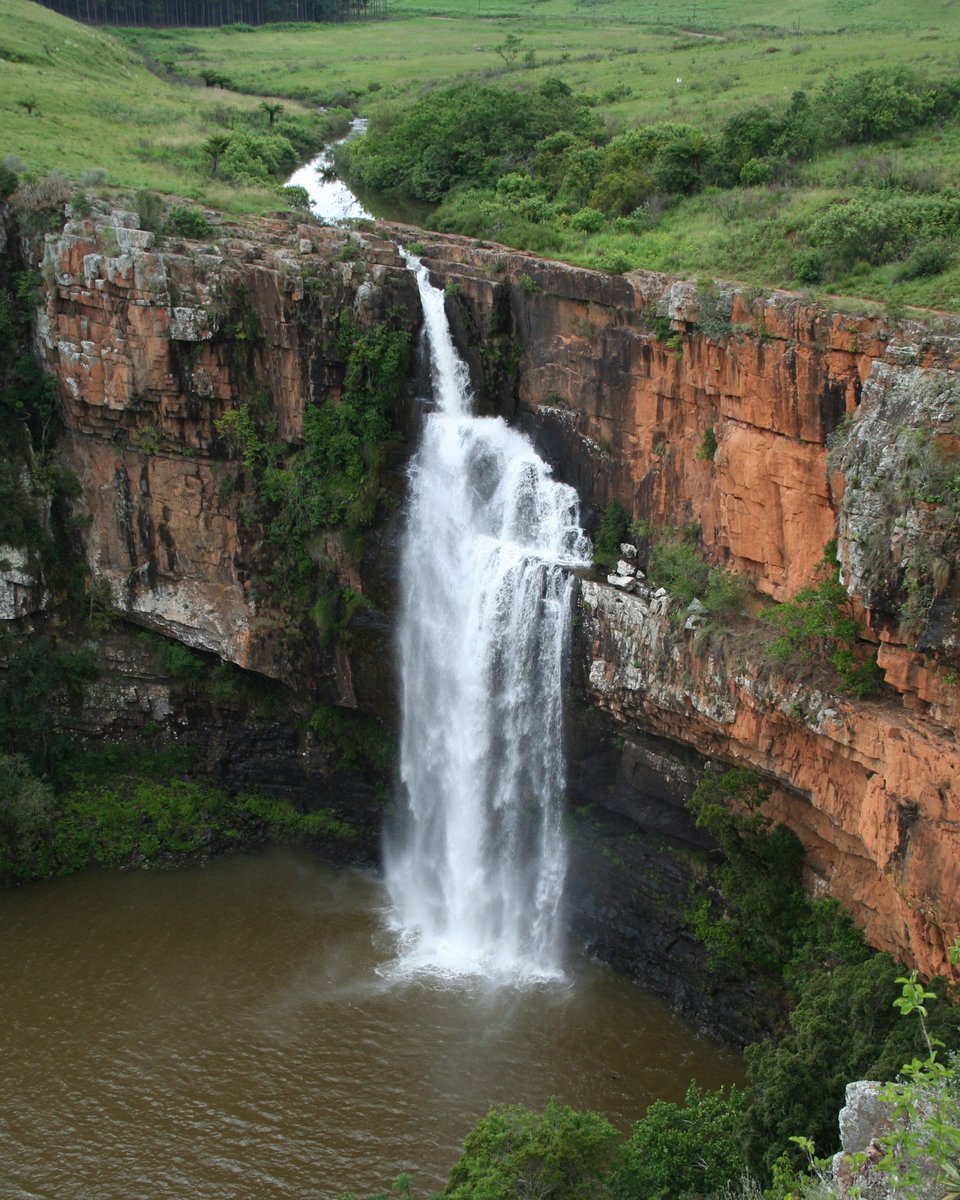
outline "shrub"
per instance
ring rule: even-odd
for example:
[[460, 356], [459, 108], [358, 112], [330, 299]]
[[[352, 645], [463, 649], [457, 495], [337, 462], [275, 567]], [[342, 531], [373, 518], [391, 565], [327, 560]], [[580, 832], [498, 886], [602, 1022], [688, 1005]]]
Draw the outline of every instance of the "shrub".
[[213, 230], [210, 223], [204, 213], [200, 210], [183, 206], [176, 206], [171, 213], [171, 222], [175, 230], [183, 236], [193, 240], [202, 240], [208, 238]]
[[19, 183], [19, 179], [17, 173], [4, 163], [0, 168], [0, 201], [4, 201], [10, 197], [16, 189]]
[[292, 185], [286, 185], [280, 189], [280, 194], [287, 206], [295, 210], [310, 210], [310, 198], [308, 190], [302, 186]]
[[711, 834], [723, 852], [724, 862], [712, 870], [708, 890], [698, 894], [687, 915], [697, 935], [708, 949], [711, 966], [728, 965], [778, 978], [789, 959], [791, 938], [806, 916], [806, 902], [801, 883], [803, 852], [800, 842], [786, 826], [775, 825], [759, 811], [771, 791], [754, 772], [739, 767], [721, 774], [708, 770], [695, 790], [689, 804], [698, 826]]
[[597, 256], [597, 266], [602, 270], [614, 274], [620, 274], [631, 269], [634, 264], [632, 258], [626, 252], [613, 249], [601, 249]]
[[712, 462], [715, 457], [718, 448], [718, 444], [715, 432], [713, 426], [707, 426], [704, 433], [701, 443], [697, 450], [696, 457], [703, 461], [708, 461]]
[[905, 282], [920, 278], [930, 277], [943, 273], [953, 264], [956, 254], [954, 246], [942, 238], [917, 246], [896, 272], [894, 276], [895, 282]]
[[224, 178], [240, 184], [255, 185], [265, 183], [272, 178], [289, 174], [297, 165], [297, 156], [295, 148], [286, 136], [276, 133], [260, 133], [242, 127], [231, 131], [226, 147], [218, 159], [218, 173]]
[[751, 158], [740, 169], [739, 182], [744, 186], [755, 186], [769, 183], [773, 177], [773, 165], [768, 159]]
[[198, 681], [206, 672], [206, 666], [204, 661], [201, 657], [184, 645], [174, 642], [166, 650], [166, 668], [174, 678], [185, 681]]
[[796, 252], [792, 257], [790, 264], [790, 272], [793, 279], [799, 284], [805, 286], [817, 284], [823, 279], [824, 271], [823, 257], [820, 252], [814, 249], [807, 249]]
[[0, 755], [0, 881], [27, 878], [32, 874], [42, 840], [51, 823], [54, 811], [54, 796], [51, 788], [33, 775], [26, 759], [20, 755]]
[[150, 190], [142, 189], [137, 192], [135, 202], [141, 229], [159, 234], [163, 226], [164, 220], [164, 213], [163, 202], [158, 194]]
[[701, 597], [707, 617], [726, 624], [744, 615], [747, 591], [747, 582], [743, 576], [731, 571], [710, 567], [706, 588]]
[[448, 1200], [538, 1200], [548, 1196], [553, 1200], [589, 1200], [606, 1195], [604, 1180], [609, 1173], [619, 1138], [614, 1128], [599, 1114], [578, 1112], [551, 1099], [542, 1113], [535, 1113], [520, 1105], [493, 1107], [468, 1134], [461, 1157], [452, 1170], [443, 1195]]
[[652, 181], [657, 190], [669, 193], [691, 194], [699, 191], [704, 184], [706, 171], [712, 159], [714, 148], [712, 141], [703, 131], [692, 127], [683, 127], [667, 140], [656, 153], [652, 169]]
[[585, 207], [572, 215], [568, 226], [575, 231], [589, 233], [597, 233], [603, 228], [605, 221], [603, 213], [593, 208]]
[[818, 96], [817, 108], [825, 140], [830, 143], [851, 143], [882, 139], [894, 133], [921, 125], [933, 118], [937, 105], [936, 93], [921, 75], [907, 68], [875, 68], [861, 71], [850, 76], [833, 79]]
[[686, 606], [695, 598], [699, 598], [706, 590], [710, 576], [710, 568], [693, 542], [682, 537], [674, 537], [657, 543], [651, 550], [648, 569], [648, 573], [652, 581], [665, 588], [681, 606]]
[[818, 584], [803, 589], [791, 600], [764, 610], [760, 615], [779, 630], [768, 651], [770, 657], [781, 663], [825, 663], [832, 666], [838, 687], [861, 698], [871, 695], [879, 688], [882, 678], [873, 655], [866, 655], [858, 648], [859, 624], [853, 613], [850, 598], [840, 580], [835, 541], [827, 544], [820, 568], [822, 579]]
[[934, 196], [888, 196], [868, 193], [856, 196], [847, 203], [834, 205], [812, 222], [808, 230], [809, 241], [830, 255], [838, 267], [848, 269], [860, 260], [873, 264], [882, 263], [901, 256], [923, 239], [949, 238], [960, 231], [960, 194], [946, 191]]
[[91, 205], [87, 194], [78, 188], [70, 197], [68, 204], [75, 217], [86, 217], [90, 215], [91, 211]]
[[728, 1097], [722, 1091], [704, 1092], [693, 1084], [687, 1089], [683, 1106], [659, 1100], [651, 1104], [643, 1118], [635, 1124], [630, 1137], [623, 1145], [611, 1186], [613, 1196], [627, 1200], [643, 1197], [661, 1200], [682, 1200], [687, 1197], [717, 1195], [738, 1182], [746, 1172], [747, 1164], [740, 1131], [745, 1105], [745, 1095], [732, 1087]]
[[546, 81], [538, 91], [522, 93], [469, 83], [434, 90], [408, 108], [375, 113], [366, 136], [338, 148], [338, 160], [353, 178], [378, 190], [395, 191], [429, 201], [439, 201], [457, 185], [490, 186], [502, 175], [520, 169], [537, 144], [562, 128], [595, 140], [602, 136], [601, 124], [560, 81]]
[[107, 174], [106, 170], [102, 168], [96, 167], [94, 168], [89, 168], [81, 174], [78, 181], [80, 186], [93, 188], [101, 186], [106, 182]]
[[[846, 1084], [853, 1079], [893, 1079], [904, 1064], [926, 1049], [920, 1029], [900, 1019], [891, 1005], [877, 1002], [879, 997], [894, 995], [900, 969], [888, 955], [862, 951], [860, 961], [840, 963], [814, 972], [800, 982], [798, 999], [781, 1037], [770, 1037], [747, 1048], [746, 1055], [751, 1101], [745, 1124], [747, 1148], [754, 1170], [768, 1170], [784, 1152], [801, 1161], [791, 1136], [804, 1129], [820, 1155], [835, 1149], [837, 1111], [842, 1105]], [[957, 1046], [960, 1039], [960, 1013], [954, 1005], [938, 1005], [930, 1032], [948, 1045]], [[942, 980], [934, 986], [939, 996], [946, 994]]]
[[614, 500], [605, 507], [593, 540], [593, 558], [595, 565], [613, 568], [620, 556], [619, 546], [627, 539], [630, 521], [629, 513], [618, 503]]

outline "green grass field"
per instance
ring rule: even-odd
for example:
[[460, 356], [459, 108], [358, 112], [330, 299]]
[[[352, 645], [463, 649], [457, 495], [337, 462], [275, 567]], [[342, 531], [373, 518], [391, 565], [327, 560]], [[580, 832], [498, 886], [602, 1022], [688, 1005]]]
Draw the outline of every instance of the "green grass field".
[[[238, 113], [256, 110], [261, 96], [281, 96], [291, 111], [344, 102], [362, 114], [414, 101], [431, 87], [470, 80], [511, 88], [534, 88], [554, 76], [593, 98], [611, 134], [635, 125], [675, 120], [715, 130], [732, 113], [752, 103], [784, 103], [797, 88], [813, 93], [838, 77], [866, 68], [908, 65], [936, 78], [956, 73], [960, 59], [960, 7], [955, 0], [916, 0], [908, 6], [891, 0], [677, 0], [394, 0], [386, 22], [235, 29], [95, 30], [70, 22], [26, 0], [0, 0], [0, 109], [3, 113], [3, 152], [16, 154], [34, 170], [60, 169], [76, 177], [89, 167], [104, 167], [110, 183], [183, 195], [236, 212], [277, 206], [275, 191], [223, 185], [197, 168], [197, 147]], [[786, 283], [794, 230], [822, 210], [894, 175], [928, 176], [935, 190], [960, 188], [960, 129], [955, 121], [880, 144], [839, 149], [798, 165], [788, 188], [746, 188], [679, 199], [648, 232], [583, 234], [566, 229], [529, 229], [525, 237], [495, 226], [483, 231], [541, 253], [599, 267], [616, 263], [765, 283]], [[895, 266], [856, 264], [824, 289], [884, 301], [960, 309], [960, 266], [932, 277], [897, 282]], [[199, 81], [206, 70], [227, 76], [233, 90], [203, 87]], [[38, 111], [31, 116], [16, 102], [35, 97]], [[509, 36], [517, 39], [507, 62], [501, 49]]]
[[[402, 0], [389, 21], [376, 24], [268, 27], [252, 33], [229, 30], [123, 30], [120, 37], [189, 76], [208, 68], [224, 72], [241, 90], [329, 100], [345, 93], [354, 95], [359, 110], [368, 110], [385, 100], [414, 98], [425, 86], [476, 77], [504, 85], [535, 86], [550, 74], [599, 97], [603, 111], [614, 125], [669, 119], [712, 122], [750, 101], [784, 99], [796, 88], [813, 88], [834, 74], [875, 66], [909, 63], [934, 74], [955, 70], [960, 52], [960, 6], [938, 0], [920, 0], [908, 6], [888, 0], [799, 0], [786, 4], [701, 0], [577, 3], [573, 0], [536, 0], [503, 4], [500, 0]], [[521, 40], [516, 61], [509, 67], [496, 51], [509, 33]], [[523, 63], [532, 52], [534, 66]]]
[[[259, 99], [222, 90], [164, 82], [145, 67], [141, 56], [109, 34], [68, 20], [28, 0], [0, 0], [0, 156], [14, 156], [35, 172], [59, 170], [75, 178], [94, 167], [106, 170], [108, 184], [172, 193], [236, 211], [255, 211], [278, 206], [275, 192], [268, 188], [234, 188], [206, 178], [196, 170], [197, 147], [228, 120], [233, 109], [252, 114], [258, 109]], [[36, 101], [36, 109], [30, 114], [20, 101]], [[287, 101], [291, 110], [307, 111], [304, 106]]]

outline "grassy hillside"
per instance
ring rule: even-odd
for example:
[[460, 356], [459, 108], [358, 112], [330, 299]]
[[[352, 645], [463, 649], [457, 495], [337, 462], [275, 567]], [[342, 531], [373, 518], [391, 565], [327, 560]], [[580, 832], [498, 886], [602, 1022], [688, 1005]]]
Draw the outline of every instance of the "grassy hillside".
[[[390, 99], [415, 97], [425, 85], [478, 76], [508, 84], [538, 85], [547, 75], [560, 74], [569, 85], [597, 94], [610, 121], [714, 120], [752, 100], [788, 96], [796, 87], [812, 88], [834, 73], [908, 62], [934, 73], [955, 69], [960, 49], [960, 9], [941, 0], [919, 0], [907, 6], [890, 0], [741, 0], [593, 0], [394, 0], [390, 22], [353, 25], [275, 26], [247, 33], [231, 29], [123, 31], [122, 37], [191, 76], [209, 68], [224, 72], [241, 89], [327, 101], [353, 94], [362, 109]], [[512, 66], [496, 50], [510, 33], [521, 41]]]
[[[28, 0], [0, 0], [0, 155], [13, 155], [33, 171], [60, 170], [76, 178], [94, 167], [105, 170], [108, 183], [175, 193], [240, 212], [277, 205], [272, 187], [230, 186], [210, 178], [208, 158], [199, 148], [210, 135], [227, 130], [242, 118], [266, 126], [257, 98], [219, 89], [164, 81], [147, 69], [141, 56], [105, 32], [70, 21]], [[306, 115], [306, 107], [287, 101], [288, 109]]]
[[[353, 24], [106, 31], [88, 30], [23, 0], [0, 0], [0, 95], [7, 149], [40, 170], [57, 167], [77, 176], [90, 166], [105, 167], [111, 182], [175, 192], [237, 211], [275, 204], [273, 191], [214, 180], [201, 146], [213, 134], [259, 119], [259, 96], [283, 96], [289, 114], [342, 104], [386, 126], [431, 89], [468, 82], [533, 93], [556, 78], [588, 102], [606, 137], [664, 122], [694, 126], [711, 137], [752, 104], [783, 108], [796, 90], [822, 95], [853, 72], [907, 65], [935, 81], [955, 77], [960, 56], [960, 7], [942, 0], [752, 0], [392, 0], [389, 21]], [[914, 246], [902, 237], [890, 255], [840, 255], [821, 272], [796, 266], [819, 216], [851, 200], [949, 196], [960, 187], [960, 122], [941, 113], [936, 120], [869, 142], [824, 147], [754, 186], [703, 186], [694, 194], [657, 197], [635, 209], [607, 205], [584, 192], [576, 204], [602, 208], [606, 219], [597, 228], [576, 228], [570, 203], [531, 220], [494, 194], [453, 193], [434, 219], [444, 227], [502, 240], [540, 253], [610, 270], [636, 266], [853, 294], [886, 303], [960, 309], [960, 231], [945, 230], [933, 259], [905, 264]], [[30, 116], [16, 101], [37, 97], [37, 112]], [[212, 72], [232, 89], [202, 86]]]

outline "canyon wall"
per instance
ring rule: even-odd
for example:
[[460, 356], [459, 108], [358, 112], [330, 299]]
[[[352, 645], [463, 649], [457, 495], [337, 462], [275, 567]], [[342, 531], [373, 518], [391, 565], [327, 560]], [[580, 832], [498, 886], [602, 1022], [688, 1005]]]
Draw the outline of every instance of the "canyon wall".
[[807, 850], [810, 884], [847, 904], [873, 944], [932, 973], [949, 970], [945, 948], [960, 932], [960, 798], [957, 516], [937, 488], [957, 487], [959, 328], [830, 312], [798, 295], [678, 281], [641, 271], [615, 277], [443, 238], [426, 246], [428, 261], [447, 288], [453, 315], [491, 397], [533, 436], [555, 467], [596, 510], [615, 499], [656, 538], [693, 525], [705, 556], [747, 578], [758, 596], [782, 602], [816, 579], [826, 543], [837, 535], [843, 582], [864, 622], [863, 637], [876, 645], [886, 685], [876, 699], [852, 700], [823, 672], [784, 671], [765, 654], [770, 634], [755, 618], [708, 630], [696, 613], [677, 615], [669, 597], [641, 579], [626, 589], [596, 578], [583, 581], [580, 661], [583, 697], [609, 715], [631, 753], [650, 735], [720, 763], [750, 766], [774, 787], [768, 814], [795, 829]]
[[[302, 444], [304, 411], [343, 390], [347, 355], [338, 332], [347, 318], [361, 329], [415, 329], [420, 317], [413, 282], [396, 251], [396, 239], [427, 238], [424, 258], [447, 292], [449, 316], [471, 365], [481, 406], [521, 425], [594, 515], [614, 499], [643, 524], [646, 540], [686, 527], [710, 560], [743, 574], [758, 599], [728, 629], [706, 630], [642, 579], [624, 588], [597, 576], [583, 579], [569, 801], [577, 832], [570, 889], [574, 923], [597, 950], [696, 1014], [704, 960], [682, 918], [689, 875], [683, 859], [707, 848], [683, 806], [706, 762], [750, 765], [773, 786], [769, 813], [794, 828], [807, 849], [811, 886], [844, 900], [873, 943], [933, 973], [946, 967], [945, 947], [960, 929], [960, 756], [957, 751], [958, 583], [954, 521], [917, 474], [920, 451], [955, 451], [957, 338], [917, 323], [830, 312], [795, 295], [691, 284], [641, 272], [614, 277], [457, 239], [393, 229], [350, 234], [284, 218], [216, 229], [205, 244], [154, 240], [128, 213], [105, 208], [43, 237], [24, 238], [24, 254], [43, 274], [37, 348], [59, 381], [65, 412], [64, 456], [82, 485], [75, 511], [91, 517], [83, 548], [94, 578], [109, 584], [111, 604], [123, 617], [287, 684], [310, 703], [336, 704], [391, 719], [394, 703], [391, 646], [398, 501], [416, 420], [412, 386], [396, 415], [402, 433], [383, 464], [383, 497], [361, 552], [333, 533], [314, 540], [310, 553], [363, 600], [343, 637], [289, 641], [283, 600], [268, 586], [273, 549], [251, 501], [255, 490], [241, 449], [217, 430], [222, 414], [248, 404], [293, 449]], [[765, 656], [759, 605], [788, 599], [815, 577], [826, 543], [838, 533], [843, 577], [886, 678], [885, 690], [874, 700], [851, 700], [821, 675], [784, 672]]]
[[[247, 451], [216, 424], [228, 412], [250, 414], [284, 452], [303, 445], [304, 414], [310, 405], [339, 402], [350, 357], [344, 329], [367, 331], [384, 325], [411, 332], [420, 321], [416, 288], [392, 243], [280, 219], [255, 228], [217, 227], [206, 244], [166, 239], [161, 248], [131, 213], [105, 207], [89, 217], [69, 220], [61, 232], [33, 242], [26, 252], [44, 276], [43, 301], [37, 320], [37, 344], [45, 365], [59, 379], [66, 427], [61, 450], [82, 489], [75, 510], [89, 520], [84, 540], [87, 563], [114, 610], [135, 622], [331, 702], [381, 713], [393, 688], [389, 648], [383, 637], [393, 593], [378, 542], [393, 535], [391, 520], [381, 521], [358, 553], [335, 530], [313, 542], [309, 557], [367, 599], [352, 631], [351, 650], [333, 638], [290, 638], [297, 615], [270, 575], [280, 551], [258, 506], [254, 468]], [[403, 488], [387, 457], [385, 490]], [[401, 438], [388, 448], [396, 465], [408, 452]]]

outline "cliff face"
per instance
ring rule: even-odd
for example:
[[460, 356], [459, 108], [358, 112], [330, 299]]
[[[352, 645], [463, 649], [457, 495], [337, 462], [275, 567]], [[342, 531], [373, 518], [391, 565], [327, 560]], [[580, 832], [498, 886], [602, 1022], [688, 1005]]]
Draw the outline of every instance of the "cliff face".
[[[341, 333], [346, 322], [363, 332], [387, 323], [410, 330], [420, 320], [415, 288], [394, 246], [375, 238], [353, 237], [311, 226], [297, 230], [289, 221], [261, 222], [254, 231], [221, 227], [203, 244], [166, 241], [162, 247], [128, 213], [105, 210], [94, 218], [69, 221], [62, 231], [29, 248], [46, 281], [38, 326], [39, 350], [61, 384], [66, 428], [63, 455], [83, 488], [77, 511], [89, 516], [85, 555], [94, 578], [108, 586], [112, 603], [124, 616], [238, 664], [355, 707], [362, 681], [370, 683], [363, 701], [379, 712], [378, 696], [390, 690], [374, 606], [364, 616], [371, 639], [356, 638], [353, 660], [337, 645], [321, 647], [319, 637], [291, 651], [284, 597], [268, 585], [274, 550], [256, 507], [250, 462], [217, 428], [217, 419], [242, 407], [260, 417], [277, 443], [295, 449], [302, 444], [306, 406], [341, 396], [348, 355]], [[340, 584], [363, 590], [363, 564], [332, 534], [310, 554], [336, 575]], [[390, 604], [375, 551], [368, 557], [371, 602]]]
[[[945, 949], [960, 926], [960, 757], [958, 753], [958, 517], [954, 496], [958, 485], [958, 340], [916, 324], [826, 313], [794, 295], [699, 287], [640, 272], [616, 278], [447, 240], [426, 247], [431, 265], [446, 282], [458, 327], [475, 342], [477, 372], [587, 502], [597, 508], [614, 499], [657, 533], [694, 524], [707, 557], [748, 577], [760, 595], [785, 601], [814, 579], [826, 544], [838, 528], [843, 582], [865, 621], [864, 637], [877, 643], [886, 689], [876, 700], [851, 700], [823, 677], [801, 680], [776, 669], [764, 652], [763, 626], [754, 621], [697, 634], [701, 621], [671, 616], [670, 598], [639, 581], [631, 592], [595, 579], [583, 583], [580, 656], [584, 698], [609, 714], [625, 739], [667, 738], [668, 757], [679, 769], [686, 746], [715, 761], [749, 765], [774, 786], [769, 814], [797, 831], [807, 851], [812, 885], [844, 901], [874, 944], [932, 973], [949, 970]], [[490, 373], [490, 350], [500, 340], [514, 343], [513, 371]], [[717, 442], [713, 456], [704, 447], [708, 428]]]
[[[609, 958], [660, 986], [686, 1008], [701, 964], [678, 909], [688, 880], [680, 861], [651, 847], [704, 848], [682, 804], [707, 759], [750, 765], [774, 786], [770, 813], [794, 827], [808, 851], [812, 882], [847, 903], [874, 943], [934, 973], [960, 923], [960, 760], [957, 753], [957, 522], [949, 516], [950, 455], [956, 448], [956, 359], [960, 342], [915, 326], [825, 312], [795, 296], [699, 287], [640, 272], [613, 278], [451, 238], [428, 241], [426, 261], [448, 288], [448, 311], [486, 405], [526, 428], [561, 477], [577, 486], [588, 512], [616, 500], [655, 531], [695, 525], [706, 556], [745, 575], [762, 598], [785, 600], [810, 581], [837, 524], [845, 582], [867, 622], [888, 687], [879, 700], [855, 701], [774, 670], [750, 636], [751, 622], [706, 640], [669, 616], [667, 599], [641, 583], [630, 594], [599, 579], [585, 579], [576, 667], [583, 710], [575, 725], [570, 804], [582, 813], [571, 899], [575, 924]], [[103, 213], [26, 246], [45, 278], [39, 349], [61, 383], [66, 415], [65, 453], [82, 484], [87, 562], [126, 616], [328, 701], [381, 714], [393, 706], [389, 648], [396, 519], [386, 507], [360, 558], [332, 534], [310, 552], [371, 603], [354, 618], [350, 638], [291, 651], [276, 596], [263, 587], [273, 551], [255, 513], [242, 453], [217, 432], [216, 420], [241, 401], [268, 414], [279, 440], [298, 446], [308, 405], [342, 392], [346, 362], [338, 330], [347, 316], [361, 328], [415, 328], [419, 317], [414, 284], [391, 240], [275, 221], [247, 230], [219, 229], [210, 244], [157, 244], [123, 213]]]

